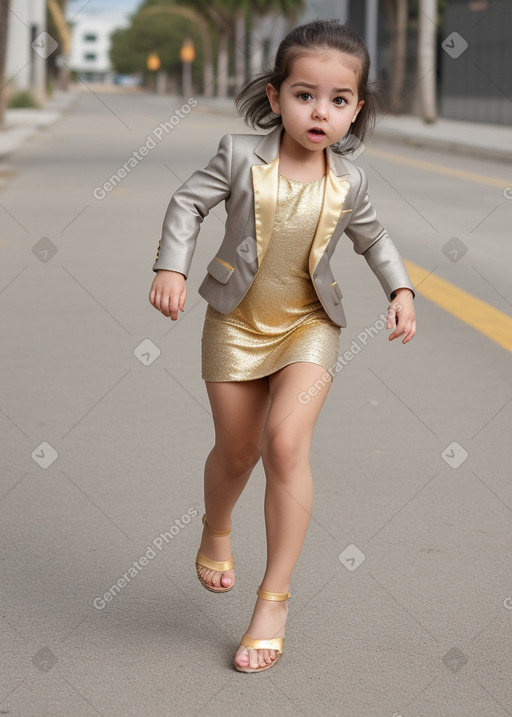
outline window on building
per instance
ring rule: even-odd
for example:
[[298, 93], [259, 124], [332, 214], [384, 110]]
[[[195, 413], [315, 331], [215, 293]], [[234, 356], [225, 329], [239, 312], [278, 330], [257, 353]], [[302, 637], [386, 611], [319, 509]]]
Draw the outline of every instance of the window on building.
[[97, 40], [97, 35], [93, 33], [86, 33], [88, 34], [84, 34], [83, 39], [86, 42], [96, 42]]
[[84, 60], [87, 61], [94, 61], [98, 58], [97, 57], [96, 53], [85, 53], [84, 56]]

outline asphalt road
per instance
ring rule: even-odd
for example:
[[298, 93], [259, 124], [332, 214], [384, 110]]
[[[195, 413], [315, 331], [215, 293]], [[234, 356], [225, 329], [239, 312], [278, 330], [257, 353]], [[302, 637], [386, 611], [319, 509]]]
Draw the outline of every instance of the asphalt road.
[[[317, 425], [312, 454], [316, 498], [305, 546], [292, 580], [285, 653], [278, 666], [263, 675], [242, 675], [232, 669], [232, 658], [250, 618], [265, 559], [263, 523], [264, 474], [258, 465], [234, 512], [232, 542], [238, 581], [233, 591], [220, 597], [201, 589], [193, 565], [201, 531], [203, 463], [213, 437], [207, 397], [200, 375], [200, 334], [206, 304], [195, 291], [221, 239], [223, 208], [215, 209], [203, 227], [189, 280], [186, 313], [174, 324], [153, 309], [147, 299], [162, 219], [171, 193], [196, 168], [205, 165], [223, 133], [247, 131], [239, 119], [198, 106], [188, 113], [177, 98], [84, 93], [61, 121], [25, 145], [9, 162], [12, 175], [0, 196], [1, 434], [3, 463], [0, 490], [1, 570], [0, 714], [31, 716], [280, 714], [361, 717], [504, 717], [512, 714], [512, 562], [512, 484], [510, 480], [511, 389], [509, 351], [418, 293], [418, 334], [410, 344], [388, 343], [380, 319], [388, 304], [377, 280], [347, 240], [338, 247], [332, 267], [342, 287], [349, 326], [342, 334], [342, 364]], [[368, 171], [372, 200], [405, 258], [510, 316], [511, 202], [502, 191], [511, 181], [507, 165], [373, 141], [359, 161]]]

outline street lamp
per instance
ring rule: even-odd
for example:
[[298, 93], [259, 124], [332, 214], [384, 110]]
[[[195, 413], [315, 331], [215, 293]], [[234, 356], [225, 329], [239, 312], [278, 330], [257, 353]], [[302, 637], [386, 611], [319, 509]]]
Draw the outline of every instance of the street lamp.
[[146, 63], [147, 68], [152, 72], [156, 73], [154, 88], [157, 94], [162, 94], [165, 92], [166, 76], [164, 71], [160, 72], [161, 66], [161, 61], [159, 56], [155, 51], [148, 56]]
[[192, 93], [192, 64], [195, 58], [196, 53], [192, 39], [188, 38], [183, 41], [183, 42], [180, 52], [180, 59], [182, 63], [182, 85], [183, 95], [186, 97], [190, 97]]
[[159, 57], [157, 53], [153, 52], [148, 57], [146, 63], [147, 69], [151, 71], [155, 72], [159, 70], [161, 66], [161, 62]]

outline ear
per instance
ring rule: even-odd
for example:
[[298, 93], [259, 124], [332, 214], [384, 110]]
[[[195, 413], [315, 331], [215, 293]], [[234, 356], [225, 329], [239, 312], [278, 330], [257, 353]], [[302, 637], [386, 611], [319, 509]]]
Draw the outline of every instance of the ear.
[[358, 103], [356, 110], [352, 119], [352, 123], [354, 122], [361, 109], [364, 104], [364, 100], [360, 100]]
[[266, 93], [272, 110], [275, 114], [280, 115], [279, 94], [272, 84], [268, 83], [266, 86]]

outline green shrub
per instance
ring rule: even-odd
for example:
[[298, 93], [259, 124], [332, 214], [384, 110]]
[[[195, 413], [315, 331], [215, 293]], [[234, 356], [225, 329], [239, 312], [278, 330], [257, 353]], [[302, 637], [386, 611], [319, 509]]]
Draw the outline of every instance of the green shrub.
[[20, 91], [11, 98], [8, 104], [8, 108], [39, 108], [39, 105], [31, 93], [27, 91]]

